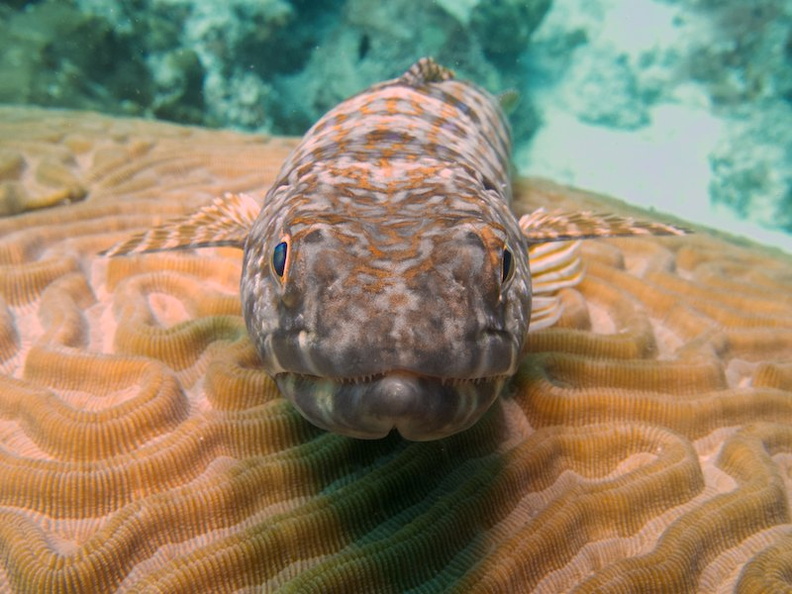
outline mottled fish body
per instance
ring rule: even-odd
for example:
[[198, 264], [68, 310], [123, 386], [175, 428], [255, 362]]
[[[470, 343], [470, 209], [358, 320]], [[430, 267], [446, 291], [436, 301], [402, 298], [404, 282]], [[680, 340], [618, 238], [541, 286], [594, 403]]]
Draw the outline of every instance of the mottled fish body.
[[[240, 289], [244, 318], [264, 368], [305, 417], [320, 427], [354, 437], [378, 438], [396, 429], [407, 439], [437, 439], [470, 427], [490, 406], [518, 367], [532, 316], [536, 325], [547, 325], [557, 317], [557, 300], [534, 296], [527, 254], [530, 242], [642, 233], [682, 233], [674, 227], [610, 216], [549, 214], [540, 211], [518, 221], [510, 210], [509, 127], [496, 99], [478, 86], [455, 79], [452, 72], [424, 58], [399, 78], [375, 85], [342, 103], [318, 120], [288, 158], [260, 207], [245, 195], [228, 195], [188, 218], [139, 235], [108, 251], [108, 255], [210, 245], [236, 245], [245, 249]], [[552, 251], [553, 282], [545, 283], [545, 290], [578, 283], [582, 273], [574, 244]]]

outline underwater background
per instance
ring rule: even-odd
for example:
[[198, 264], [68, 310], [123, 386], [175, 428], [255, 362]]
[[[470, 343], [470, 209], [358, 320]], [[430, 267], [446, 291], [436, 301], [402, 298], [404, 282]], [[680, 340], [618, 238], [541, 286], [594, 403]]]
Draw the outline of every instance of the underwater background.
[[790, 0], [455, 0], [331, 1], [285, 0], [134, 0], [52, 0], [28, 1], [0, 1], [0, 103], [63, 107], [284, 135], [301, 135], [327, 109], [374, 82], [397, 76], [420, 56], [429, 55], [491, 91], [517, 90], [520, 98], [511, 114], [515, 143], [514, 161], [518, 171], [605, 193], [792, 251], [792, 12]]

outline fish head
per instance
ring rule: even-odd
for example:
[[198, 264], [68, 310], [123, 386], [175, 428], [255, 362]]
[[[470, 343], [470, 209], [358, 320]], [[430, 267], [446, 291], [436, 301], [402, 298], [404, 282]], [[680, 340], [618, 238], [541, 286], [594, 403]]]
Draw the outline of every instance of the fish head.
[[385, 217], [350, 217], [333, 213], [291, 211], [288, 217], [262, 217], [253, 228], [246, 244], [241, 292], [246, 324], [267, 372], [274, 378], [282, 392], [309, 421], [324, 429], [358, 438], [382, 438], [394, 429], [411, 441], [442, 438], [471, 426], [488, 409], [518, 365], [530, 317], [531, 291], [526, 244], [515, 219], [503, 204], [504, 223], [492, 223], [500, 218], [462, 212], [430, 217], [404, 212]]

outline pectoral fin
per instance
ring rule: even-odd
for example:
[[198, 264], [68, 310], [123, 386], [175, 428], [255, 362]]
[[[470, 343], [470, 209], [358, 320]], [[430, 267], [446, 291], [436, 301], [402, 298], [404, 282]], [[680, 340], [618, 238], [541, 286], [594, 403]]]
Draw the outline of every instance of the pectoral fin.
[[674, 225], [609, 214], [586, 212], [571, 212], [557, 211], [549, 212], [542, 208], [520, 218], [520, 226], [530, 244], [602, 237], [632, 236], [639, 235], [684, 235], [692, 231]]
[[228, 193], [216, 199], [190, 216], [174, 219], [152, 229], [136, 234], [101, 253], [108, 257], [168, 250], [208, 247], [229, 246], [242, 249], [250, 229], [260, 210], [259, 204], [249, 195]]
[[529, 326], [531, 331], [537, 330], [551, 326], [557, 321], [561, 314], [561, 304], [557, 293], [561, 289], [577, 285], [583, 278], [584, 268], [579, 253], [580, 241], [572, 242], [546, 243], [529, 246], [529, 263], [531, 272], [532, 288], [532, 299], [531, 320]]
[[572, 213], [559, 211], [549, 212], [541, 208], [520, 218], [520, 226], [529, 243], [529, 260], [531, 273], [533, 299], [531, 321], [529, 327], [531, 331], [552, 326], [561, 315], [561, 305], [557, 292], [562, 288], [575, 286], [582, 280], [584, 271], [579, 252], [580, 241], [569, 241], [591, 238], [648, 235], [684, 235], [692, 231], [673, 225], [608, 214], [585, 212]]

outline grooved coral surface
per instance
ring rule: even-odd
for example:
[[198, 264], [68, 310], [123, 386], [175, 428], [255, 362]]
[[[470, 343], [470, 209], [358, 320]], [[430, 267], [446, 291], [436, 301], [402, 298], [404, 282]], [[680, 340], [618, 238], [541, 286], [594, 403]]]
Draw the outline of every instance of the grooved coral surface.
[[[261, 198], [293, 141], [86, 114], [2, 107], [0, 111], [0, 425], [0, 592], [212, 592], [235, 591], [332, 592], [556, 592], [571, 591], [766, 592], [792, 587], [792, 525], [789, 508], [792, 436], [792, 267], [788, 257], [701, 233], [689, 237], [586, 241], [586, 278], [577, 289], [564, 291], [565, 314], [556, 327], [531, 334], [528, 352], [509, 393], [472, 429], [442, 441], [415, 444], [395, 437], [365, 442], [322, 432], [302, 420], [261, 370], [244, 328], [237, 292], [241, 253], [226, 249], [163, 253], [107, 260], [95, 254], [130, 233], [194, 209], [224, 191], [246, 191]], [[542, 206], [629, 212], [621, 203], [536, 179], [517, 184], [519, 212]]]

